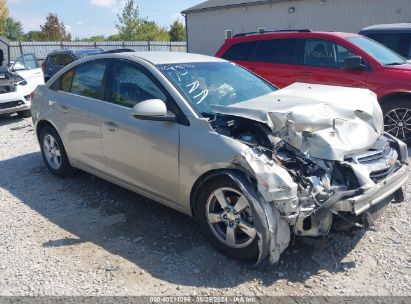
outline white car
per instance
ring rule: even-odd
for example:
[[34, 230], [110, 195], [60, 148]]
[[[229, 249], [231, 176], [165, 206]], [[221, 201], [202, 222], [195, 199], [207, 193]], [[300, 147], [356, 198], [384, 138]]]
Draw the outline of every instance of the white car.
[[31, 99], [31, 95], [38, 85], [44, 84], [44, 76], [42, 71], [34, 54], [24, 54], [13, 63], [11, 65], [9, 69], [3, 69], [0, 73], [0, 114], [9, 114], [16, 113], [21, 117], [30, 117]]

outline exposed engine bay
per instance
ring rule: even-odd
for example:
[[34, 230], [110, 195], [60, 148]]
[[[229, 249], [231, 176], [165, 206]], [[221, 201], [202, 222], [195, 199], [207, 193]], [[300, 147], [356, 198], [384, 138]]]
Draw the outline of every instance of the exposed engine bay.
[[21, 86], [27, 85], [27, 82], [20, 76], [16, 73], [10, 71], [4, 68], [0, 68], [0, 94], [10, 93], [16, 91], [18, 85], [23, 85]]
[[[346, 155], [343, 161], [325, 160], [313, 157], [300, 151], [276, 135], [266, 124], [246, 118], [219, 114], [212, 122], [213, 128], [219, 133], [237, 140], [251, 148], [243, 153], [242, 158], [234, 161], [256, 179], [256, 185], [266, 204], [270, 204], [274, 212], [278, 211], [282, 221], [287, 223], [293, 233], [298, 236], [313, 237], [324, 236], [328, 234], [334, 222], [340, 220], [351, 226], [361, 226], [362, 220], [359, 216], [363, 210], [356, 210], [353, 204], [346, 200], [362, 196], [368, 191], [397, 171], [408, 160], [404, 153], [404, 146], [400, 146], [398, 141], [389, 135], [380, 136], [374, 145], [365, 152]], [[269, 251], [271, 263], [277, 262], [282, 251], [288, 246], [289, 236], [285, 236], [289, 232], [283, 223], [282, 227], [283, 241], [277, 242], [280, 237], [277, 232], [275, 246], [271, 243]], [[388, 200], [401, 199], [401, 189], [388, 194]]]

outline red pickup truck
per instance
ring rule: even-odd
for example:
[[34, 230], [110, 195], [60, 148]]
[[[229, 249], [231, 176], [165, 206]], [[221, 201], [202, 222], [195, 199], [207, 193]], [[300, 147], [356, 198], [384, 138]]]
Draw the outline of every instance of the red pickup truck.
[[382, 45], [370, 39], [360, 35], [351, 33], [327, 32], [313, 32], [309, 30], [295, 30], [258, 33], [249, 33], [239, 34], [230, 39], [227, 39], [215, 56], [233, 61], [245, 67], [281, 88], [285, 87], [295, 82], [313, 83], [363, 88], [367, 88], [376, 93], [384, 113], [385, 130], [411, 145], [411, 65], [406, 59]]

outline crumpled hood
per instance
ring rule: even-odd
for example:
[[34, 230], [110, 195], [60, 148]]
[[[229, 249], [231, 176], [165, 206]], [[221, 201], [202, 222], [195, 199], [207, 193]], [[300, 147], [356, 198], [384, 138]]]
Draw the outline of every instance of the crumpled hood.
[[250, 100], [228, 106], [212, 106], [212, 110], [217, 113], [241, 117], [265, 123], [271, 128], [274, 134], [309, 156], [327, 160], [343, 161], [346, 155], [357, 153], [369, 149], [383, 133], [383, 115], [375, 94], [366, 89], [348, 88], [344, 87], [296, 83], [281, 90]]

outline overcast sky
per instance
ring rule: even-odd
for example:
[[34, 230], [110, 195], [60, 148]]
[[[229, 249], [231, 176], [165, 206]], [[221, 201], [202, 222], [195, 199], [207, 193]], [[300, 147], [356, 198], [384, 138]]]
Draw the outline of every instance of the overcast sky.
[[[10, 11], [10, 15], [18, 20], [22, 23], [25, 32], [32, 30], [39, 30], [40, 25], [45, 23], [45, 18], [49, 12], [56, 13], [65, 24], [73, 37], [87, 37], [97, 35], [110, 35], [116, 33], [114, 22], [117, 21], [117, 14], [122, 10], [125, 0], [8, 0], [7, 4]], [[187, 8], [202, 2], [202, 0], [135, 0], [140, 9], [140, 16], [147, 17], [154, 20], [160, 25], [167, 26], [177, 18], [183, 20], [180, 12]]]

